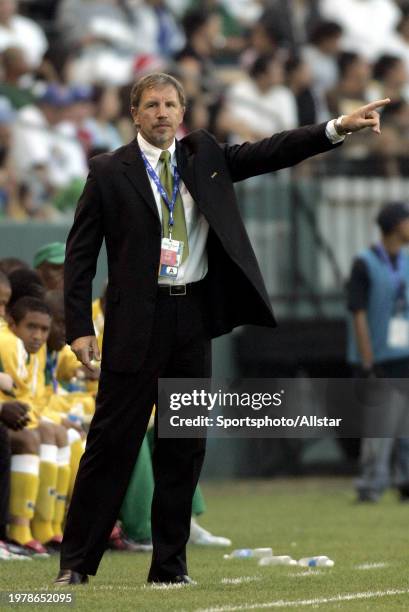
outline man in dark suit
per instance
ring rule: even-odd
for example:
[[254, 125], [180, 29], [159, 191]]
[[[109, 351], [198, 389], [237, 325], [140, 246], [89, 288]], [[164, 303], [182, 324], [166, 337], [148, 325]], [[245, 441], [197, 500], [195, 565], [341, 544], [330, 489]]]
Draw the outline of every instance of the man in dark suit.
[[[131, 93], [132, 114], [138, 133], [136, 140], [114, 152], [91, 159], [89, 176], [68, 238], [65, 265], [65, 293], [67, 340], [82, 363], [89, 368], [99, 353], [91, 318], [92, 281], [101, 244], [105, 237], [108, 256], [109, 276], [101, 373], [96, 410], [91, 426], [69, 509], [62, 548], [60, 573], [56, 584], [87, 583], [89, 574], [95, 575], [114, 524], [157, 396], [157, 378], [209, 377], [211, 373], [210, 339], [247, 323], [273, 327], [275, 323], [270, 302], [235, 200], [233, 182], [295, 164], [312, 155], [330, 150], [346, 133], [368, 127], [379, 133], [379, 117], [375, 109], [388, 101], [374, 103], [328, 124], [306, 127], [273, 136], [256, 143], [233, 146], [221, 145], [207, 132], [199, 129], [178, 142], [174, 136], [183, 119], [185, 100], [182, 86], [167, 74], [151, 74], [137, 82]], [[153, 461], [155, 488], [152, 506], [153, 555], [148, 582], [190, 583], [186, 563], [186, 545], [189, 535], [192, 496], [198, 480], [205, 453], [205, 439], [156, 439]]]

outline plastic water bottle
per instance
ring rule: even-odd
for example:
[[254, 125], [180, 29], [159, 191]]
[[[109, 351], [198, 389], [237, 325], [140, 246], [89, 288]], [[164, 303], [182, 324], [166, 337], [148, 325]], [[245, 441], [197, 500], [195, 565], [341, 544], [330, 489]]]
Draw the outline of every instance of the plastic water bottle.
[[272, 548], [267, 547], [265, 548], [258, 548], [252, 549], [248, 548], [240, 549], [233, 550], [230, 554], [225, 554], [223, 558], [226, 559], [240, 559], [255, 558], [272, 557]]
[[320, 555], [322, 556], [315, 556], [311, 557], [303, 558], [298, 561], [298, 566], [309, 567], [334, 567], [334, 561], [330, 559], [326, 556]]
[[258, 566], [281, 565], [297, 565], [297, 561], [293, 559], [287, 555], [283, 555], [279, 556], [267, 556], [259, 559]]

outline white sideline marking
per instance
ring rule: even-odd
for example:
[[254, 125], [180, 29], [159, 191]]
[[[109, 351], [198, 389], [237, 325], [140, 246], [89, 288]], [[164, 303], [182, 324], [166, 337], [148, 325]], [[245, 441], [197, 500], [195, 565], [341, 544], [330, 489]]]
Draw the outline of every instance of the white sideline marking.
[[315, 606], [320, 604], [337, 603], [344, 601], [349, 601], [361, 599], [367, 599], [407, 594], [409, 594], [409, 589], [390, 589], [383, 591], [373, 591], [358, 593], [353, 593], [331, 597], [290, 601], [280, 600], [265, 603], [247, 604], [236, 606], [224, 606], [202, 609], [198, 609], [194, 612], [232, 612], [244, 610], [262, 609], [307, 606]]
[[261, 577], [257, 576], [241, 576], [243, 577], [233, 578], [223, 578], [221, 581], [222, 584], [239, 584], [252, 582], [261, 580]]
[[314, 576], [321, 575], [323, 572], [320, 570], [313, 570], [309, 569], [311, 570], [307, 570], [297, 573], [296, 572], [288, 574], [291, 577], [295, 577]]
[[189, 585], [185, 583], [152, 583], [147, 586], [148, 589], [155, 590], [174, 590], [186, 588], [188, 586], [195, 586], [193, 585]]
[[378, 562], [374, 563], [367, 563], [361, 564], [356, 566], [356, 569], [361, 570], [369, 570], [373, 569], [384, 568], [389, 566], [389, 564], [385, 562]]

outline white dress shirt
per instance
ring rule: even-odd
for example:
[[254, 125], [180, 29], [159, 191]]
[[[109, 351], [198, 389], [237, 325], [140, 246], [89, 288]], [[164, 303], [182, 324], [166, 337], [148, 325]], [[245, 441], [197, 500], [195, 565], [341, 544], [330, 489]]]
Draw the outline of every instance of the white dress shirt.
[[[181, 179], [179, 189], [184, 209], [189, 247], [189, 255], [179, 269], [176, 279], [158, 277], [159, 284], [186, 284], [202, 280], [206, 275], [208, 268], [206, 245], [209, 228], [208, 223], [198, 207]], [[137, 140], [140, 148], [159, 177], [162, 164], [159, 158], [163, 150], [147, 142], [138, 131]], [[330, 120], [326, 128], [326, 135], [333, 144], [343, 141], [345, 137], [337, 134], [334, 125], [334, 120]], [[162, 224], [162, 212], [161, 197], [156, 185], [147, 172], [148, 177], [156, 203], [159, 217]], [[175, 149], [176, 149], [175, 139], [168, 149], [171, 155], [171, 163], [173, 169], [177, 166]]]
[[[171, 279], [159, 277], [158, 284], [185, 284], [200, 281], [206, 275], [208, 268], [206, 245], [209, 227], [208, 223], [199, 209], [195, 204], [193, 199], [182, 180], [181, 179], [179, 188], [184, 209], [189, 247], [189, 255], [179, 269], [178, 274], [176, 279]], [[154, 170], [159, 177], [162, 164], [159, 160], [162, 150], [149, 143], [138, 133], [137, 138], [139, 146], [145, 155]], [[159, 216], [162, 224], [162, 211], [161, 198], [158, 190], [154, 182], [148, 174], [149, 180], [156, 203]], [[171, 162], [172, 168], [177, 167], [175, 149], [176, 149], [175, 140], [168, 149], [171, 155]]]

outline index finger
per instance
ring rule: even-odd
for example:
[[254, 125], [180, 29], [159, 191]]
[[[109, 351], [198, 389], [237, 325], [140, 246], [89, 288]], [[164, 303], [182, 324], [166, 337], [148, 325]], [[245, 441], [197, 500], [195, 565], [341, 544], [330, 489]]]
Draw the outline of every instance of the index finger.
[[95, 368], [92, 363], [91, 354], [92, 353], [93, 354], [92, 348], [88, 347], [85, 347], [78, 356], [79, 360], [83, 365], [90, 373], [94, 373], [95, 372]]
[[89, 348], [88, 346], [80, 349], [76, 351], [74, 351], [79, 361], [87, 368], [90, 364]]
[[372, 102], [367, 105], [366, 105], [362, 108], [366, 111], [370, 111], [386, 105], [390, 103], [391, 99], [390, 98], [386, 98], [386, 99], [379, 100]]

